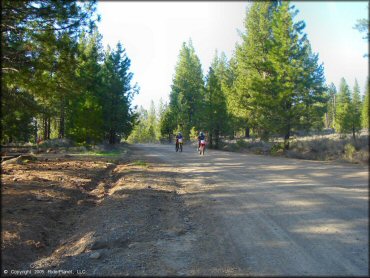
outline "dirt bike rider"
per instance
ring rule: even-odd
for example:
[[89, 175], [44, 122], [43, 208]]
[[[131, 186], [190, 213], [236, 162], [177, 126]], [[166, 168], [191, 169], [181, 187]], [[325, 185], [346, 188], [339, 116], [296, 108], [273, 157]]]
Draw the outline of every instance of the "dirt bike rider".
[[178, 147], [179, 142], [183, 143], [182, 142], [183, 137], [181, 132], [177, 132], [179, 133], [176, 135], [176, 147]]
[[201, 140], [205, 140], [205, 136], [203, 132], [202, 131], [199, 133], [198, 140], [198, 150], [199, 152], [201, 141]]

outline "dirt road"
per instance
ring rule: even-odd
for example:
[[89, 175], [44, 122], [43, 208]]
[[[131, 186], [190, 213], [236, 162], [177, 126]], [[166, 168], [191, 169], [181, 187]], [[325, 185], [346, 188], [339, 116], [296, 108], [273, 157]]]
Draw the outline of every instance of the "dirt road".
[[39, 156], [37, 161], [19, 165], [3, 165], [2, 173], [2, 273], [10, 275], [11, 271], [30, 270], [37, 275], [74, 274], [93, 276], [137, 275], [142, 276], [187, 275], [300, 276], [343, 276], [368, 275], [368, 176], [367, 167], [347, 164], [337, 164], [206, 150], [205, 156], [199, 156], [193, 147], [185, 145], [183, 153], [176, 153], [172, 145], [136, 145], [124, 147], [118, 158], [68, 154], [47, 154]]
[[198, 264], [195, 274], [227, 274], [227, 268], [230, 274], [265, 275], [369, 275], [368, 240], [368, 169], [361, 166], [345, 164], [336, 164], [214, 151], [207, 151], [204, 157], [197, 155], [193, 147], [185, 146], [183, 153], [174, 153], [173, 146], [155, 145], [137, 145], [143, 156], [158, 159], [175, 167], [182, 176], [182, 195], [192, 215], [192, 220], [201, 225], [203, 232], [193, 244], [193, 254]]

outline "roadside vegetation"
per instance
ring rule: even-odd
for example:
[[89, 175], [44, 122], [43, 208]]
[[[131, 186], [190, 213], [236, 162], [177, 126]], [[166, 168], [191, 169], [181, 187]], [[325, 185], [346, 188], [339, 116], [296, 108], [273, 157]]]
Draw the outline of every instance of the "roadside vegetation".
[[77, 143], [96, 144], [105, 141], [113, 144], [128, 136], [133, 127], [136, 115], [131, 104], [133, 97], [138, 91], [138, 86], [130, 84], [134, 73], [130, 72], [130, 61], [122, 44], [118, 42], [115, 48], [104, 49], [102, 45], [102, 37], [95, 24], [100, 19], [96, 12], [96, 1], [81, 2], [73, 1], [7, 1], [2, 1], [2, 20], [1, 24], [2, 34], [2, 97], [1, 105], [2, 115], [1, 119], [2, 131], [1, 144], [16, 142], [38, 142], [58, 138], [62, 139], [67, 138]]
[[261, 141], [254, 138], [243, 138], [223, 141], [221, 149], [226, 151], [237, 152], [243, 152], [255, 154], [269, 155], [311, 160], [349, 162], [359, 164], [365, 164], [369, 162], [369, 134], [365, 131], [358, 135], [355, 143], [351, 135], [343, 136], [334, 133], [325, 135], [314, 135], [298, 137], [294, 136], [291, 138], [289, 150], [284, 150], [284, 144], [283, 139], [276, 139], [268, 141]]

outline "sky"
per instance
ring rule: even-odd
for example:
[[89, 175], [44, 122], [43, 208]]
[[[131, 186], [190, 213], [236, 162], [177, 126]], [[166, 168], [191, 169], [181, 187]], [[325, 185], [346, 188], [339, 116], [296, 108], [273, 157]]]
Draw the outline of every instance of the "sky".
[[[134, 99], [133, 104], [148, 109], [152, 99], [157, 105], [161, 97], [164, 102], [168, 101], [173, 77], [182, 43], [187, 42], [191, 39], [196, 52], [201, 62], [204, 75], [206, 74], [216, 51], [225, 53], [228, 58], [232, 56], [236, 43], [242, 42], [239, 33], [245, 31], [243, 22], [246, 14], [247, 2], [211, 2], [207, 1], [203, 2], [165, 2], [155, 1], [151, 2], [105, 1], [98, 1], [98, 12], [101, 16], [101, 20], [98, 24], [99, 30], [103, 37], [103, 45], [115, 47], [119, 40], [122, 43], [131, 62], [130, 71], [134, 73], [133, 83], [138, 83], [141, 92]], [[313, 51], [319, 55], [319, 62], [324, 64], [326, 84], [334, 83], [338, 90], [341, 77], [344, 77], [352, 89], [356, 78], [363, 94], [368, 74], [368, 59], [362, 56], [368, 52], [368, 42], [363, 38], [364, 34], [352, 28], [360, 18], [368, 18], [368, 1], [339, 2], [331, 1], [310, 2], [306, 1], [298, 2], [291, 2], [299, 11], [294, 21], [303, 20], [306, 24], [304, 31], [310, 40]]]

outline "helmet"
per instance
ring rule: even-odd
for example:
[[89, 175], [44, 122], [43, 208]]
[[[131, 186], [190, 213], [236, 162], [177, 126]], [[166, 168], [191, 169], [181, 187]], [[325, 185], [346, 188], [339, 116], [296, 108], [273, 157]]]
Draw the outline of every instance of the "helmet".
[[203, 135], [203, 132], [201, 130], [200, 135]]
[[181, 132], [178, 132], [178, 135], [181, 135]]

